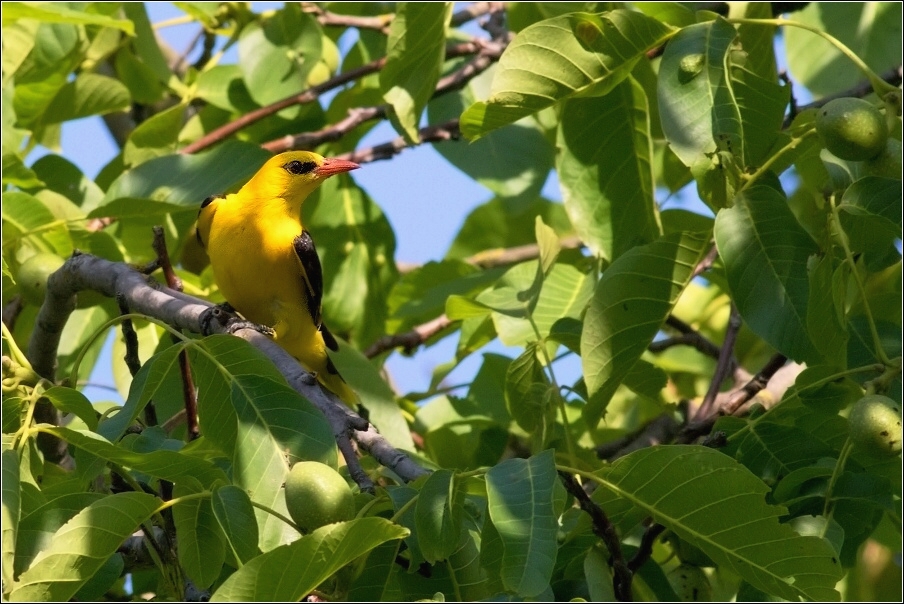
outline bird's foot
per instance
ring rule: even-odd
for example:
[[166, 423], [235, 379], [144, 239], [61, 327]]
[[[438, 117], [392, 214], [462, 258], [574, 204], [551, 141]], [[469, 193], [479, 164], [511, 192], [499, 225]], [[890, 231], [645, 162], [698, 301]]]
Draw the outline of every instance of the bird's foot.
[[214, 322], [224, 327], [229, 321], [237, 319], [237, 315], [235, 309], [227, 302], [210, 307], [203, 311], [200, 316], [200, 321], [201, 333], [206, 336], [212, 335], [212, 326]]
[[237, 320], [229, 323], [226, 328], [227, 333], [232, 334], [242, 329], [252, 329], [272, 338], [274, 338], [276, 334], [275, 330], [268, 326], [244, 320]]
[[227, 333], [232, 334], [241, 329], [252, 329], [271, 337], [275, 337], [275, 332], [272, 328], [241, 319], [234, 308], [227, 302], [211, 307], [202, 312], [200, 319], [202, 334], [206, 336], [212, 334], [212, 326], [214, 322], [225, 328]]

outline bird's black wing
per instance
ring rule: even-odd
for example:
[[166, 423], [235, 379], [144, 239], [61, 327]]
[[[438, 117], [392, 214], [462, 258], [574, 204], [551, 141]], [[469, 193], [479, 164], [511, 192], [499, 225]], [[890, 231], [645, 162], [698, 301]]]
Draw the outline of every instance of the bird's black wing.
[[294, 249], [302, 265], [304, 272], [302, 276], [303, 287], [308, 310], [314, 323], [322, 333], [326, 346], [332, 350], [338, 350], [338, 344], [333, 336], [322, 322], [323, 273], [319, 258], [313, 240], [307, 231], [303, 230], [301, 235], [297, 236], [293, 241]]

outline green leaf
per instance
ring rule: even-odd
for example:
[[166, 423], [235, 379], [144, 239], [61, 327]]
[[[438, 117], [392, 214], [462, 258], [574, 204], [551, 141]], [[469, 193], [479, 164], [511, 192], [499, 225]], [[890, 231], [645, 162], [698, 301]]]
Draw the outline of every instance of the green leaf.
[[128, 492], [109, 496], [97, 501], [81, 511], [56, 532], [47, 549], [43, 550], [15, 584], [9, 597], [11, 601], [65, 601], [70, 599], [103, 565], [129, 535], [156, 510], [162, 502], [155, 497], [144, 493]]
[[32, 165], [35, 175], [43, 181], [43, 185], [48, 189], [66, 197], [81, 208], [82, 212], [87, 212], [94, 208], [103, 197], [104, 193], [94, 182], [86, 177], [77, 166], [62, 156], [52, 154], [41, 157]]
[[538, 358], [538, 342], [531, 342], [525, 348], [524, 352], [510, 364], [506, 373], [505, 386], [505, 398], [507, 408], [510, 414], [525, 431], [531, 433], [537, 430], [538, 426], [547, 427], [545, 421], [549, 412], [550, 400], [547, 394], [550, 386], [543, 371], [543, 367]]
[[624, 79], [646, 51], [664, 43], [676, 30], [661, 22], [637, 12], [626, 10], [615, 10], [602, 14], [574, 13], [541, 21], [522, 30], [504, 52], [500, 60], [488, 100], [475, 103], [461, 115], [462, 133], [470, 139], [476, 139], [489, 132], [578, 94], [604, 94]]
[[[497, 197], [474, 209], [465, 219], [446, 255], [450, 259], [464, 259], [475, 256], [474, 260], [479, 263], [483, 257], [491, 258], [497, 249], [514, 247], [533, 243], [532, 230], [536, 216], [541, 216], [546, 224], [550, 225], [561, 238], [574, 232], [563, 205], [541, 198], [513, 207], [509, 200], [503, 199]], [[496, 166], [499, 162], [495, 160], [482, 161], [482, 169], [487, 169], [487, 164]], [[511, 148], [505, 147], [505, 153], [510, 154], [521, 148], [519, 143]], [[483, 140], [471, 144], [467, 149], [480, 146]], [[499, 134], [506, 133], [518, 128], [500, 129]], [[495, 133], [486, 139], [491, 139], [497, 135]], [[441, 144], [438, 149], [444, 148]]]
[[63, 427], [42, 425], [40, 430], [45, 433], [54, 435], [64, 440], [74, 447], [85, 451], [103, 459], [177, 484], [183, 480], [193, 479], [206, 487], [218, 480], [226, 481], [226, 474], [211, 462], [181, 451], [161, 449], [146, 453], [131, 451], [123, 447], [112, 444], [96, 433], [78, 431]]
[[834, 587], [844, 574], [832, 546], [822, 538], [799, 535], [778, 520], [785, 512], [784, 508], [766, 504], [764, 496], [770, 489], [747, 470], [729, 457], [710, 448], [690, 444], [686, 446], [656, 446], [629, 454], [599, 472], [602, 487], [633, 503], [685, 540], [700, 548], [721, 567], [729, 568], [753, 585], [767, 593], [791, 600], [837, 601], [840, 597]]
[[[875, 72], [881, 74], [899, 64], [902, 51], [901, 38], [901, 25], [902, 13], [900, 3], [818, 3], [809, 5], [794, 14], [792, 19], [831, 34], [857, 55]], [[852, 89], [864, 79], [864, 75], [851, 60], [821, 36], [797, 27], [784, 27], [783, 32], [792, 79], [804, 86], [818, 98]]]
[[348, 177], [332, 177], [305, 201], [302, 209], [303, 221], [316, 243], [324, 273], [324, 321], [333, 333], [345, 337], [362, 349], [382, 335], [388, 297], [392, 286], [398, 277], [394, 254], [396, 247], [395, 234], [384, 213], [374, 200]]
[[475, 295], [490, 285], [499, 277], [500, 271], [496, 270], [481, 271], [472, 265], [458, 260], [445, 260], [441, 262], [430, 261], [415, 269], [402, 275], [395, 284], [387, 301], [389, 314], [387, 322], [387, 333], [396, 334], [409, 330], [436, 317], [444, 312], [447, 301], [451, 295]]
[[557, 553], [556, 535], [558, 527], [554, 506], [554, 487], [557, 480], [553, 450], [547, 450], [528, 459], [509, 459], [490, 469], [486, 475], [487, 496], [489, 515], [501, 541], [502, 553], [500, 574], [505, 588], [520, 596], [528, 598], [542, 593], [549, 585]]
[[96, 429], [98, 420], [97, 413], [92, 406], [90, 402], [83, 394], [76, 390], [69, 388], [56, 386], [48, 389], [42, 394], [42, 398], [46, 398], [60, 411], [64, 413], [71, 413], [79, 418], [92, 430]]
[[558, 137], [559, 154], [557, 164], [565, 207], [578, 235], [594, 254], [611, 261], [632, 247], [653, 241], [661, 234], [653, 192], [653, 177], [651, 167], [652, 144], [650, 136], [647, 98], [641, 86], [631, 77], [616, 86], [605, 96], [569, 100], [563, 108]]
[[[550, 203], [538, 198], [553, 166], [554, 158], [554, 147], [546, 137], [543, 127], [535, 118], [525, 118], [506, 128], [494, 131], [474, 142], [460, 141], [435, 146], [436, 151], [457, 168], [490, 190], [499, 197], [488, 203], [511, 214], [511, 218], [527, 218], [540, 203]], [[470, 81], [461, 91], [445, 94], [431, 100], [428, 106], [429, 123], [436, 124], [459, 118], [464, 110], [478, 99], [488, 97], [491, 79], [495, 70], [495, 65]], [[470, 247], [480, 243], [464, 236], [464, 228], [477, 229], [482, 237], [499, 237], [506, 234], [527, 235], [504, 221], [499, 226], [505, 230], [497, 232], [484, 222], [468, 222], [480, 208], [471, 213], [451, 249], [448, 256], [462, 257], [493, 247], [513, 247], [506, 245], [475, 247], [471, 252], [454, 255], [452, 250], [458, 244]], [[562, 225], [566, 231], [572, 230], [567, 221], [551, 222], [558, 229]]]
[[211, 499], [212, 510], [233, 555], [238, 563], [244, 564], [253, 558], [259, 555], [257, 525], [253, 507], [247, 492], [234, 485], [225, 485], [213, 491]]
[[[179, 502], [173, 506], [172, 511], [178, 539], [178, 556], [179, 564], [198, 589], [204, 590], [211, 586], [221, 573], [226, 556], [226, 551], [221, 530], [211, 506], [211, 500], [206, 497], [202, 499], [194, 498]], [[176, 499], [197, 492], [196, 488], [177, 485], [173, 495]]]
[[62, 87], [47, 108], [42, 121], [45, 124], [53, 124], [95, 115], [102, 115], [113, 112], [126, 110], [132, 105], [128, 89], [118, 79], [91, 73], [82, 73]]
[[160, 101], [164, 93], [164, 88], [157, 73], [134, 55], [129, 47], [119, 49], [115, 57], [115, 69], [121, 83], [126, 86], [133, 101], [143, 104], [153, 104]]
[[51, 3], [9, 2], [4, 4], [3, 19], [4, 29], [10, 22], [20, 19], [32, 19], [49, 23], [64, 23], [84, 25], [95, 25], [119, 29], [131, 36], [135, 34], [132, 22], [125, 19], [114, 19], [101, 14], [73, 10], [61, 4]]
[[79, 492], [52, 498], [34, 507], [27, 513], [23, 510], [18, 529], [19, 533], [16, 545], [16, 552], [14, 572], [18, 575], [28, 567], [38, 553], [48, 547], [54, 533], [80, 511], [107, 495], [98, 493]]
[[596, 425], [617, 388], [649, 345], [692, 277], [694, 269], [709, 248], [709, 236], [691, 233], [679, 233], [664, 237], [650, 244], [633, 248], [621, 256], [606, 269], [594, 292], [585, 316], [581, 342], [582, 365], [590, 399], [583, 412], [583, 416], [589, 425]]
[[165, 379], [177, 366], [179, 353], [184, 347], [179, 345], [174, 345], [148, 359], [142, 366], [132, 381], [128, 397], [120, 410], [115, 414], [101, 423], [97, 433], [111, 441], [117, 441], [137, 417], [156, 393], [163, 385]]
[[427, 563], [434, 564], [438, 561], [447, 559], [457, 548], [461, 528], [462, 502], [455, 475], [452, 471], [440, 469], [429, 475], [421, 488], [416, 506], [415, 519], [421, 550]]
[[[254, 375], [236, 375], [231, 380], [232, 385], [230, 398], [238, 423], [235, 444], [228, 451], [232, 451], [233, 482], [247, 490], [253, 501], [286, 514], [283, 486], [288, 470], [287, 457], [317, 461], [336, 467], [336, 449], [331, 430], [325, 417], [310, 403], [287, 385], [267, 378]], [[259, 544], [264, 552], [285, 541], [284, 534], [288, 530], [294, 535], [295, 531], [273, 516], [260, 510], [256, 510], [259, 528]]]
[[7, 449], [2, 452], [2, 575], [4, 585], [12, 585], [14, 580], [14, 562], [21, 515], [21, 497], [19, 479], [19, 455], [14, 449]]
[[340, 373], [358, 395], [362, 404], [369, 411], [369, 420], [377, 426], [381, 433], [394, 447], [411, 451], [415, 450], [409, 426], [396, 401], [396, 397], [392, 389], [382, 377], [379, 368], [366, 357], [349, 345], [342, 343], [337, 354], [331, 352], [330, 357], [335, 363]]
[[561, 246], [558, 237], [553, 229], [545, 224], [541, 216], [537, 216], [535, 220], [535, 232], [539, 255], [540, 269], [545, 277], [548, 277], [561, 251]]
[[124, 559], [122, 553], [116, 553], [106, 560], [99, 570], [95, 573], [93, 577], [83, 584], [73, 597], [73, 601], [96, 601], [100, 600], [120, 578], [125, 567]]
[[807, 307], [807, 330], [811, 340], [826, 361], [838, 367], [846, 367], [847, 339], [845, 308], [836, 304], [834, 275], [835, 267], [831, 256], [827, 255], [816, 261], [809, 268], [809, 297]]
[[374, 548], [367, 557], [366, 564], [360, 574], [352, 580], [347, 596], [347, 601], [358, 602], [370, 601], [374, 602], [391, 601], [402, 601], [402, 594], [398, 582], [398, 572], [400, 567], [396, 564], [400, 542], [391, 541]]
[[795, 360], [812, 362], [821, 358], [807, 332], [807, 308], [809, 296], [807, 258], [820, 250], [795, 219], [781, 193], [768, 186], [755, 186], [738, 196], [734, 207], [720, 211], [715, 222], [715, 237], [720, 256], [724, 263], [733, 299], [746, 323], [753, 331], [782, 353]]
[[236, 141], [227, 141], [207, 152], [191, 155], [171, 155], [150, 160], [131, 170], [125, 172], [111, 184], [100, 206], [89, 217], [115, 216], [108, 205], [119, 199], [146, 199], [173, 205], [183, 210], [196, 212], [205, 198], [213, 194], [223, 193], [248, 180], [270, 156], [257, 145]]
[[846, 189], [838, 207], [842, 226], [847, 236], [852, 250], [857, 251], [882, 251], [901, 239], [902, 191], [902, 180], [868, 176], [856, 181]]
[[668, 44], [662, 59], [658, 90], [659, 104], [663, 131], [672, 149], [685, 165], [691, 167], [700, 162], [702, 157], [719, 149], [740, 152], [742, 136], [740, 114], [734, 101], [726, 72], [726, 56], [737, 33], [734, 27], [721, 18], [683, 28]]
[[212, 595], [211, 601], [296, 601], [309, 593], [342, 567], [385, 542], [404, 538], [408, 534], [407, 530], [382, 518], [369, 517], [323, 527], [290, 544], [281, 546], [252, 560], [229, 577]]
[[393, 107], [392, 117], [397, 129], [410, 143], [419, 141], [418, 127], [421, 115], [429, 100], [433, 95], [441, 70], [445, 53], [446, 31], [452, 12], [452, 2], [435, 3], [403, 2], [398, 5], [395, 16], [391, 22], [387, 44], [386, 63], [380, 73], [380, 85], [384, 98]]
[[44, 203], [32, 196], [20, 191], [7, 191], [2, 194], [2, 216], [4, 224], [3, 241], [5, 246], [16, 240], [24, 240], [34, 251], [53, 253], [64, 257], [72, 254], [72, 241], [68, 230], [64, 221], [56, 217]]
[[[243, 27], [238, 46], [239, 62], [247, 88], [254, 100], [261, 106], [265, 106], [300, 92], [307, 88], [308, 75], [321, 59], [323, 32], [315, 16], [302, 10], [298, 4], [290, 3], [264, 18]], [[286, 112], [293, 117], [298, 114], [298, 107]]]
[[3, 45], [2, 62], [2, 84], [4, 88], [29, 55], [35, 44], [35, 36], [40, 23], [30, 20], [25, 20], [8, 24], [4, 21], [2, 28]]
[[179, 133], [182, 127], [185, 113], [186, 105], [178, 104], [154, 115], [137, 126], [129, 136], [123, 149], [123, 162], [126, 167], [131, 168], [151, 159], [168, 155], [176, 151]]
[[175, 91], [181, 95], [184, 88], [179, 78], [174, 75], [158, 43], [154, 29], [148, 17], [145, 5], [140, 3], [123, 3], [122, 9], [125, 14], [135, 25], [136, 34], [132, 41], [132, 47], [137, 58], [154, 72], [160, 83], [169, 85]]

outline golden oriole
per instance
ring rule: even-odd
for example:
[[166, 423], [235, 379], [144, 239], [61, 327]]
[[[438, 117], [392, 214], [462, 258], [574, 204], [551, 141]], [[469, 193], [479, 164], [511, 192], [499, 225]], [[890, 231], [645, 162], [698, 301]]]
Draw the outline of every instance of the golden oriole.
[[292, 151], [273, 156], [236, 194], [210, 197], [203, 202], [199, 215], [197, 231], [198, 240], [208, 253], [216, 282], [229, 304], [249, 321], [272, 328], [275, 340], [307, 369], [315, 374], [320, 383], [352, 406], [358, 398], [341, 377], [328, 356], [327, 349], [338, 350], [338, 344], [322, 320], [323, 273], [313, 240], [301, 222], [301, 207], [306, 198], [328, 177], [359, 168], [358, 164], [346, 160], [326, 158], [312, 152]]

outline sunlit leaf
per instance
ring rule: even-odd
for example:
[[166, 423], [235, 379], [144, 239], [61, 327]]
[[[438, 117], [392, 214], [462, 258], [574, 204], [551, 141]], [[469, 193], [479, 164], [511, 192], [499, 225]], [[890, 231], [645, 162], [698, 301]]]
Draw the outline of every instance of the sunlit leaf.
[[76, 593], [80, 587], [94, 575], [127, 537], [133, 533], [141, 522], [145, 521], [162, 502], [156, 497], [144, 493], [128, 492], [105, 497], [83, 509], [57, 531], [47, 548], [41, 552], [31, 565], [12, 586], [10, 601], [66, 601]]
[[697, 264], [710, 247], [708, 237], [692, 233], [679, 233], [664, 237], [650, 244], [633, 248], [618, 259], [606, 270], [596, 287], [585, 317], [581, 340], [582, 362], [590, 399], [583, 412], [585, 420], [593, 426], [598, 422], [616, 389], [652, 341], [682, 292], [690, 281]]
[[330, 576], [348, 563], [385, 542], [405, 538], [407, 530], [382, 518], [370, 517], [323, 527], [304, 537], [255, 558], [230, 576], [212, 595], [211, 601], [297, 601], [309, 593]]
[[475, 139], [491, 131], [566, 99], [582, 93], [604, 94], [623, 80], [646, 51], [665, 42], [674, 31], [671, 27], [653, 18], [628, 10], [616, 10], [600, 14], [574, 13], [550, 18], [526, 28], [518, 34], [502, 55], [493, 82], [489, 99], [472, 104], [461, 116], [461, 129], [469, 139]]
[[736, 461], [714, 449], [692, 445], [688, 446], [656, 446], [629, 454], [599, 472], [602, 487], [630, 501], [652, 515], [654, 519], [701, 549], [721, 567], [728, 568], [765, 592], [788, 599], [840, 600], [835, 585], [844, 573], [831, 545], [821, 538], [802, 536], [777, 520], [785, 513], [784, 508], [768, 505], [764, 499], [769, 488]]

